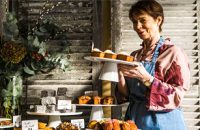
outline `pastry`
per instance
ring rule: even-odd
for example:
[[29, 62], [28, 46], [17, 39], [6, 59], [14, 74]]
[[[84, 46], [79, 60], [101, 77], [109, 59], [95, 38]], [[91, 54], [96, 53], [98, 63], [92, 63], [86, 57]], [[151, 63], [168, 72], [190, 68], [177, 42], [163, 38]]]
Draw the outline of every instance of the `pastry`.
[[46, 126], [47, 124], [42, 122], [38, 122], [38, 127], [39, 129], [43, 129], [47, 127]]
[[130, 124], [124, 121], [125, 122], [122, 122], [121, 126], [122, 130], [131, 130], [130, 125]]
[[116, 59], [117, 58], [117, 54], [116, 54], [110, 50], [105, 50], [104, 53], [105, 53], [104, 58]]
[[12, 124], [11, 120], [3, 120], [5, 121], [0, 121], [0, 126], [12, 125], [10, 124]]
[[89, 130], [90, 129], [94, 129], [97, 123], [97, 121], [95, 120], [93, 120], [89, 122], [88, 125]]
[[135, 123], [131, 120], [128, 120], [125, 122], [129, 123], [130, 127], [130, 130], [138, 130], [138, 129]]
[[116, 119], [112, 119], [113, 127], [114, 130], [121, 130], [120, 125], [120, 121]]
[[110, 105], [114, 103], [114, 98], [111, 96], [106, 96], [108, 97], [104, 97], [103, 100], [103, 104], [106, 105]]
[[94, 48], [91, 53], [91, 56], [103, 58], [104, 56], [104, 52], [103, 52], [100, 50], [96, 48]]
[[120, 60], [132, 62], [134, 59], [132, 55], [131, 57], [128, 53], [124, 52], [121, 52], [117, 54], [117, 59]]
[[103, 126], [103, 130], [113, 130], [113, 125], [112, 120], [107, 120], [101, 125]]
[[79, 104], [89, 104], [91, 101], [91, 97], [89, 96], [80, 96], [79, 99]]
[[101, 97], [97, 96], [95, 96], [93, 97], [94, 103], [95, 104], [101, 104]]
[[65, 123], [61, 123], [58, 127], [57, 125], [56, 130], [79, 130], [79, 128], [75, 125], [72, 124], [68, 122], [63, 122]]

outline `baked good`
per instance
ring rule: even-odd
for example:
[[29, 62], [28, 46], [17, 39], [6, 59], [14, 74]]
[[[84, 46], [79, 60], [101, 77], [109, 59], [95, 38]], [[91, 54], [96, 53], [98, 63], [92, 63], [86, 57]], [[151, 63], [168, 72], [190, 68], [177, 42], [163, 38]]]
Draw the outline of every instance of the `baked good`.
[[93, 97], [94, 103], [95, 104], [101, 104], [101, 97], [99, 96], [95, 96]]
[[106, 96], [108, 97], [104, 97], [103, 100], [103, 104], [106, 105], [110, 105], [114, 103], [114, 97], [110, 96]]
[[91, 101], [91, 97], [86, 95], [85, 96], [81, 96], [77, 99], [79, 99], [79, 104], [89, 104]]
[[117, 59], [120, 60], [132, 62], [134, 59], [132, 55], [131, 57], [128, 53], [124, 52], [121, 52], [117, 54]]
[[103, 52], [97, 48], [94, 48], [91, 53], [91, 56], [98, 57], [99, 57], [103, 58], [104, 56], [104, 52]]
[[55, 105], [56, 103], [56, 97], [52, 97], [48, 96], [49, 97], [42, 97], [41, 100], [41, 104], [44, 105]]
[[126, 122], [122, 122], [121, 126], [122, 130], [131, 130], [130, 125], [130, 124]]
[[11, 120], [2, 120], [4, 121], [0, 121], [0, 126], [12, 125], [10, 124], [12, 124]]
[[102, 127], [103, 125], [103, 130], [113, 130], [113, 125], [112, 120], [105, 120], [107, 121], [103, 122]]
[[103, 130], [102, 124], [99, 122], [97, 122], [95, 126], [94, 130]]
[[52, 113], [56, 111], [56, 105], [47, 105], [46, 108], [46, 112], [48, 113]]
[[129, 123], [130, 127], [131, 130], [138, 130], [138, 129], [135, 123], [131, 120], [128, 120], [125, 122]]
[[38, 127], [39, 129], [43, 129], [47, 127], [46, 126], [47, 124], [42, 122], [38, 122]]
[[47, 108], [46, 105], [36, 105], [34, 106], [35, 110], [33, 111], [40, 113], [45, 113]]
[[66, 122], [64, 122], [62, 123], [56, 127], [56, 130], [79, 130], [79, 128], [75, 125], [71, 124], [73, 123]]
[[54, 128], [50, 127], [46, 127], [42, 130], [54, 130]]
[[105, 50], [104, 53], [105, 53], [104, 58], [116, 59], [117, 58], [117, 54], [115, 53], [110, 50]]
[[90, 129], [94, 129], [98, 121], [94, 120], [90, 121], [88, 124], [88, 128]]
[[116, 119], [112, 119], [113, 127], [114, 130], [121, 130], [120, 123], [120, 121]]

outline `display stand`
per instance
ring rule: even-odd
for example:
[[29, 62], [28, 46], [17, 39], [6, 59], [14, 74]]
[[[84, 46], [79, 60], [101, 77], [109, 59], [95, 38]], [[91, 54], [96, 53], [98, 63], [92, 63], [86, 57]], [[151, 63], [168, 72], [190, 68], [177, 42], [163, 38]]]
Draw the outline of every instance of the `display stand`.
[[51, 127], [56, 128], [61, 122], [62, 124], [60, 117], [61, 116], [69, 116], [76, 115], [80, 115], [83, 113], [81, 112], [74, 112], [62, 113], [58, 112], [50, 113], [43, 113], [31, 112], [27, 112], [27, 114], [32, 115], [45, 116], [49, 116], [48, 126]]
[[103, 108], [104, 107], [119, 106], [114, 104], [112, 105], [107, 105], [97, 104], [99, 105], [91, 104], [74, 104], [77, 106], [91, 107], [90, 106], [92, 107], [90, 118], [90, 121], [95, 120], [99, 121], [103, 119], [104, 119]]

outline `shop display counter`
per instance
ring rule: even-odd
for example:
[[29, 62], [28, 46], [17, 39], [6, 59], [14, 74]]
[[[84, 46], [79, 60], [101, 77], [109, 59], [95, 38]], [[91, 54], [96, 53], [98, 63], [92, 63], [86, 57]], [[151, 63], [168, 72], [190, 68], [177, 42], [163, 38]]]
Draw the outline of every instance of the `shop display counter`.
[[60, 116], [69, 116], [76, 115], [80, 115], [83, 113], [81, 112], [70, 112], [62, 113], [58, 112], [50, 113], [44, 113], [32, 112], [28, 112], [26, 113], [30, 115], [45, 116], [49, 116], [48, 127], [53, 127], [54, 128], [58, 126], [61, 122]]

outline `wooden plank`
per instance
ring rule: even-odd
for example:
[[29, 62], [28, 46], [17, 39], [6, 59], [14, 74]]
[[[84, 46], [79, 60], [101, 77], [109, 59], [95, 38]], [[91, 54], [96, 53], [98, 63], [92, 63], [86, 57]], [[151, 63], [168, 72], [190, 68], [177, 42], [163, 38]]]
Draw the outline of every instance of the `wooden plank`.
[[200, 119], [185, 119], [185, 121], [186, 125], [191, 126], [196, 126], [200, 123]]
[[48, 89], [56, 90], [61, 87], [66, 87], [68, 90], [66, 93], [67, 96], [70, 97], [80, 96], [84, 94], [84, 91], [91, 90], [92, 90], [92, 85], [63, 85], [57, 84], [59, 85], [54, 85], [48, 84], [50, 85], [28, 85], [28, 88], [31, 89], [43, 90]]
[[[170, 5], [166, 4], [161, 5], [163, 6], [163, 10], [166, 11], [183, 11], [181, 10], [188, 11], [195, 10], [197, 6], [196, 4], [180, 4], [176, 5], [178, 4], [173, 5], [173, 4]], [[127, 12], [127, 14], [131, 6], [128, 4], [124, 4], [122, 8], [122, 12]]]
[[186, 119], [199, 119], [200, 115], [200, 112], [183, 112], [185, 120]]
[[55, 79], [48, 80], [44, 79], [46, 80], [42, 80], [38, 79], [40, 80], [28, 80], [26, 83], [26, 85], [64, 85], [62, 84], [67, 85], [91, 85], [92, 81], [93, 80], [77, 80], [73, 79], [69, 80], [70, 79], [60, 80], [53, 80]]
[[[175, 0], [157, 0], [159, 3], [164, 4], [164, 3], [167, 4], [165, 3], [174, 4], [192, 4], [196, 2], [196, 0], [183, 0], [179, 1]], [[120, 2], [122, 2], [122, 4], [132, 4], [133, 2], [133, 0], [124, 0]]]
[[[200, 102], [200, 98], [184, 98], [182, 102], [182, 105], [196, 105], [200, 104], [199, 100]], [[199, 112], [199, 114], [200, 114], [200, 113]]]
[[181, 108], [182, 108], [184, 112], [198, 112], [199, 110], [199, 105], [182, 105]]
[[[165, 30], [170, 29], [172, 30], [173, 29], [179, 29], [192, 30], [197, 29], [197, 23], [164, 23], [162, 27], [164, 31]], [[123, 24], [123, 25], [121, 29], [124, 30], [133, 30], [133, 26], [131, 22], [129, 23], [131, 24]]]

